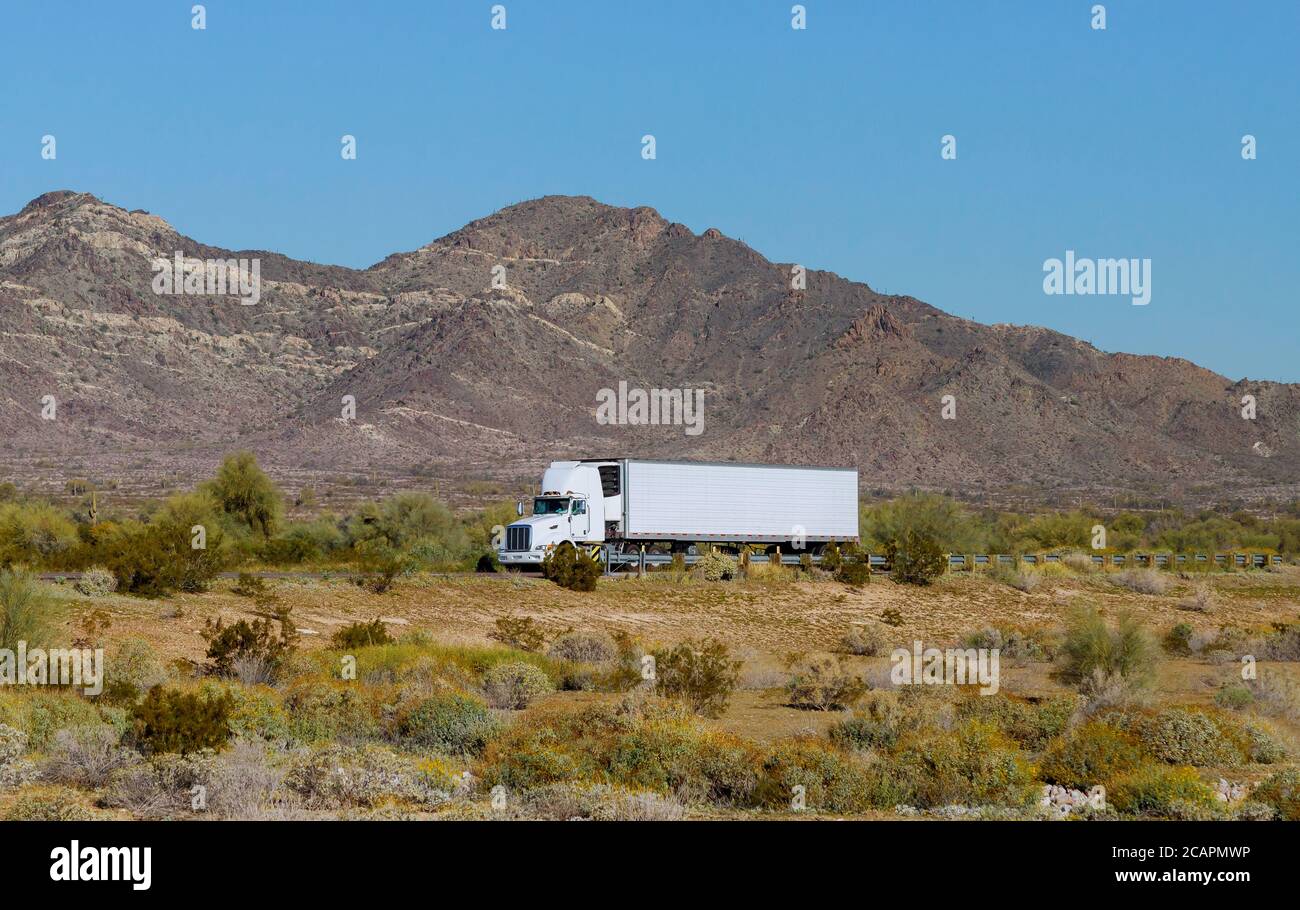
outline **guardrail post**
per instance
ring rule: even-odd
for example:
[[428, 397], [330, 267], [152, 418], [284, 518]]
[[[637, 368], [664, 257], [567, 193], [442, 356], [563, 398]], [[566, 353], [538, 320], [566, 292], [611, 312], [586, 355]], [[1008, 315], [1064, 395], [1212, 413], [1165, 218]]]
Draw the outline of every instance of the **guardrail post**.
[[639, 579], [644, 577], [646, 568], [645, 557], [646, 553], [645, 549], [645, 545], [641, 545], [639, 557], [638, 575]]

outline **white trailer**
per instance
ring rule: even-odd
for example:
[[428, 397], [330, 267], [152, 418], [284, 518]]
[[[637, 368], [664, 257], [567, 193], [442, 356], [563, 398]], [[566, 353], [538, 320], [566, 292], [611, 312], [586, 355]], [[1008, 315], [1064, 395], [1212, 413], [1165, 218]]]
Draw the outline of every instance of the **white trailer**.
[[626, 459], [591, 459], [553, 463], [543, 476], [540, 494], [534, 499], [532, 515], [506, 527], [499, 549], [499, 560], [506, 565], [539, 564], [550, 549], [566, 542], [585, 547], [608, 546], [616, 551], [647, 544], [665, 544], [678, 551], [697, 543], [728, 545], [759, 544], [781, 547], [785, 552], [818, 551], [826, 542], [858, 540], [858, 479], [856, 470], [838, 468]]

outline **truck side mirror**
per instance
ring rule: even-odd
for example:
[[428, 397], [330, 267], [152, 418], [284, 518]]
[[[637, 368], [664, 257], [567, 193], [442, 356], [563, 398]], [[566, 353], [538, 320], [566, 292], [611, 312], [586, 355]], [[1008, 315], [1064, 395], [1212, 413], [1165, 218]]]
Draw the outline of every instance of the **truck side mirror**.
[[518, 516], [522, 517], [524, 513], [524, 505], [522, 500], [518, 500], [516, 506], [517, 517]]

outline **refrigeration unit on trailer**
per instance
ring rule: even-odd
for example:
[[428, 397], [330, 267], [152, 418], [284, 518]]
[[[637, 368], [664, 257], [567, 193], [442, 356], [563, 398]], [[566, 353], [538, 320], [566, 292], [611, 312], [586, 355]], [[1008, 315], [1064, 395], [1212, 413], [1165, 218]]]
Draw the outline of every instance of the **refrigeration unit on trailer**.
[[549, 550], [565, 541], [579, 547], [612, 547], [616, 552], [644, 545], [664, 544], [676, 550], [697, 542], [727, 545], [761, 544], [780, 547], [786, 551], [817, 551], [828, 542], [858, 540], [858, 479], [856, 469], [629, 459], [554, 461], [543, 475], [539, 494], [534, 498], [532, 514], [507, 526], [499, 547], [499, 560], [506, 565], [539, 565]]

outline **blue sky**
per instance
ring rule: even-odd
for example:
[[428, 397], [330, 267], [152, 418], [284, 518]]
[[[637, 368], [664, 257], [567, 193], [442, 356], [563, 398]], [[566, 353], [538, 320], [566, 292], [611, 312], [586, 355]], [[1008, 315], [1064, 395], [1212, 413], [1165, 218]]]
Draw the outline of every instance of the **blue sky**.
[[[190, 2], [65, 3], [5, 0], [0, 93], [0, 212], [13, 212], [41, 192], [66, 187], [158, 214], [201, 242], [360, 267], [417, 246], [510, 203], [550, 193], [587, 194], [614, 205], [649, 205], [698, 231], [714, 226], [772, 258], [833, 271], [979, 321], [1045, 324], [1107, 349], [1186, 357], [1229, 376], [1300, 381], [1300, 62], [1300, 2], [1108, 1], [1106, 31], [1090, 29], [1091, 0], [806, 0], [808, 29], [791, 30], [789, 0], [611, 2], [506, 0], [507, 30], [490, 29], [490, 0], [397, 2], [207, 2], [207, 30], [191, 29]], [[1151, 258], [1152, 303], [1135, 308], [1126, 297], [1046, 296], [1042, 262], [1069, 249], [1081, 256]], [[341, 160], [340, 136], [357, 136], [357, 160]], [[1241, 159], [1241, 136], [1257, 136], [1258, 160]], [[944, 134], [957, 137], [957, 160], [939, 157]], [[41, 160], [44, 134], [57, 137], [57, 160]], [[642, 160], [640, 139], [654, 134], [658, 158]]]

